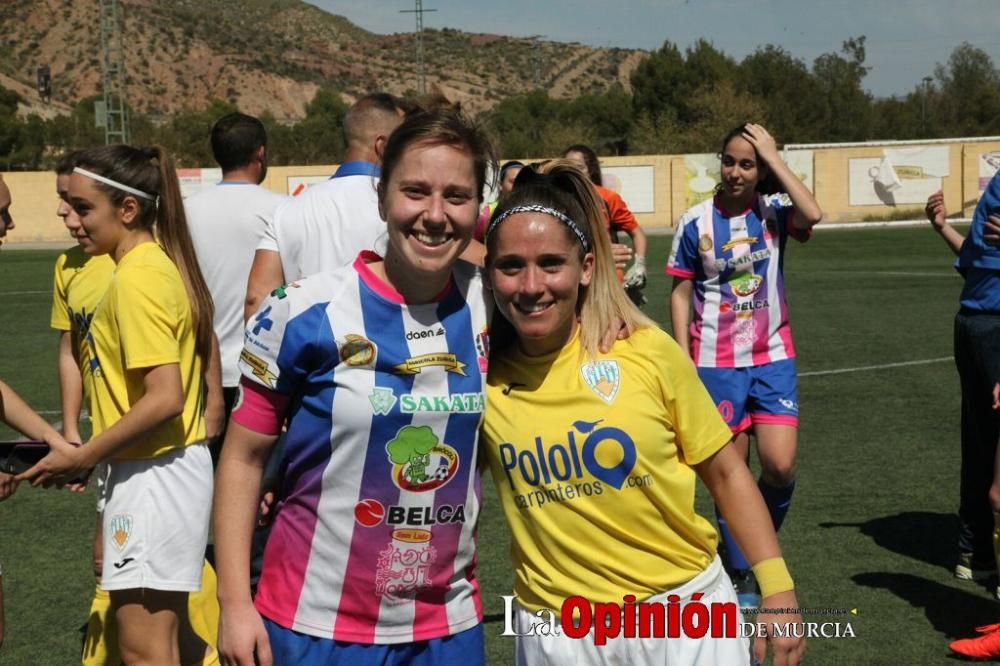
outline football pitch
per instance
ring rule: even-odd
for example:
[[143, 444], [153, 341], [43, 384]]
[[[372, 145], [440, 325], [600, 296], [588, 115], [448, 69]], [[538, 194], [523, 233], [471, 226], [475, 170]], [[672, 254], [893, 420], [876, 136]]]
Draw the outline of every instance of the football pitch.
[[[975, 626], [1000, 620], [1000, 608], [987, 585], [952, 578], [957, 530], [959, 447], [959, 389], [952, 356], [952, 324], [961, 285], [948, 250], [931, 229], [921, 228], [819, 232], [804, 246], [790, 240], [785, 267], [793, 333], [798, 353], [801, 417], [798, 483], [792, 508], [779, 536], [803, 608], [814, 610], [804, 620], [839, 624], [839, 634], [853, 633], [854, 637], [810, 639], [806, 664], [950, 664], [947, 641], [970, 634]], [[0, 650], [1, 664], [70, 664], [76, 662], [93, 586], [90, 558], [94, 513], [94, 491], [82, 495], [21, 487], [13, 498], [0, 504], [0, 548], [7, 619], [6, 638]], [[54, 251], [3, 251], [0, 255], [0, 376], [53, 422], [59, 418], [56, 360], [57, 334], [48, 328]], [[513, 640], [503, 636], [503, 595], [511, 592], [507, 534], [489, 478], [483, 478], [484, 515], [479, 528], [479, 571], [485, 611], [489, 663], [511, 664]], [[651, 237], [647, 311], [666, 327], [669, 280], [662, 273], [671, 238]], [[712, 510], [702, 487], [698, 507], [704, 515]]]

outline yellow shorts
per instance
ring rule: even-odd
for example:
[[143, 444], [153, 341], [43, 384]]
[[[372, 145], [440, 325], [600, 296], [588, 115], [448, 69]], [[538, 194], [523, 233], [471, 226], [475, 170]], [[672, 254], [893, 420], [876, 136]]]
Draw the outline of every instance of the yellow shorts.
[[[117, 628], [113, 619], [110, 615], [110, 593], [97, 586], [88, 619], [87, 631], [82, 656], [82, 666], [122, 666], [118, 649]], [[200, 592], [189, 592], [188, 610], [191, 627], [198, 636], [213, 648], [212, 655], [202, 662], [203, 666], [214, 666], [220, 664], [218, 653], [215, 649], [217, 642], [219, 619], [219, 608], [216, 596], [217, 592], [216, 574], [210, 564], [205, 560], [203, 567]]]

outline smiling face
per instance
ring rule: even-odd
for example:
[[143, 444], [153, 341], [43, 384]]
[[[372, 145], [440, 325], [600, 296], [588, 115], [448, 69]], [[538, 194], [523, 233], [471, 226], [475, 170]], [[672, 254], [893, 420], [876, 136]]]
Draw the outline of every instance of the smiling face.
[[390, 174], [379, 183], [379, 212], [387, 224], [389, 241], [386, 257], [386, 271], [395, 288], [405, 294], [399, 283], [401, 277], [407, 282], [419, 280], [426, 290], [436, 293], [445, 286], [455, 262], [468, 245], [472, 237], [479, 211], [477, 184], [472, 157], [466, 152], [449, 145], [417, 143], [406, 149]]
[[577, 328], [577, 308], [580, 296], [580, 288], [589, 285], [593, 273], [594, 255], [588, 252], [581, 258], [581, 247], [562, 222], [545, 213], [521, 212], [506, 218], [496, 230], [488, 273], [495, 300], [501, 313], [514, 326], [521, 351], [530, 356], [540, 356], [560, 349], [571, 339]]
[[70, 175], [67, 194], [69, 202], [80, 226], [75, 232], [71, 230], [78, 243], [88, 255], [112, 254], [127, 234], [123, 208], [114, 205], [106, 193], [97, 186], [94, 180], [76, 173]]
[[729, 140], [721, 156], [721, 171], [722, 193], [729, 204], [745, 205], [752, 197], [758, 183], [766, 174], [758, 158], [753, 145], [741, 136], [736, 136]]

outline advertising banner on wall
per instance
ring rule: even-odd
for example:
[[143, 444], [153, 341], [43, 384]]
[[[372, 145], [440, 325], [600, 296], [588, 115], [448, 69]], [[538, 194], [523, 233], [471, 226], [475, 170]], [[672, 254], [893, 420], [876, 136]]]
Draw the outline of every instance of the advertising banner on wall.
[[331, 177], [327, 175], [317, 175], [315, 176], [288, 176], [286, 180], [287, 182], [287, 194], [291, 196], [298, 196], [312, 185], [328, 180]]
[[204, 189], [214, 186], [222, 180], [222, 172], [220, 168], [185, 168], [183, 169], [177, 169], [177, 173], [182, 197], [186, 198], [199, 192]]
[[794, 150], [782, 152], [782, 157], [788, 166], [806, 186], [811, 192], [815, 192], [814, 185], [814, 152], [811, 150]]
[[849, 159], [849, 202], [850, 206], [914, 204], [924, 204], [929, 195], [941, 189], [943, 178], [950, 174], [948, 145], [910, 148], [884, 149], [882, 157]]
[[978, 187], [980, 194], [984, 191], [1000, 167], [1000, 151], [991, 151], [993, 152], [981, 153], [979, 161], [979, 171]]
[[720, 162], [717, 154], [686, 154], [684, 158], [685, 170], [685, 207], [689, 209], [708, 198], [712, 197], [720, 178]]
[[655, 168], [651, 166], [602, 166], [601, 170], [604, 186], [618, 193], [624, 200], [632, 213], [655, 213]]

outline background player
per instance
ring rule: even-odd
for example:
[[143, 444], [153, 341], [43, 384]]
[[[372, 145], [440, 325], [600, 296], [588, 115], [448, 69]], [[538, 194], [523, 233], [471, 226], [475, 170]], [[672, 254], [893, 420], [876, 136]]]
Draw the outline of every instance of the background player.
[[[603, 178], [598, 157], [590, 147], [582, 144], [575, 144], [565, 150], [563, 157], [579, 165], [584, 169], [604, 203], [605, 217], [607, 227], [612, 243], [618, 245], [619, 233], [625, 232], [631, 239], [634, 255], [632, 264], [625, 273], [619, 266], [619, 278], [633, 302], [641, 306], [647, 301], [641, 293], [646, 283], [646, 264], [647, 242], [645, 234], [625, 202], [619, 194], [603, 185]], [[620, 254], [620, 250], [615, 256], [617, 264]]]
[[954, 330], [954, 355], [960, 381], [962, 399], [961, 426], [960, 517], [959, 552], [955, 572], [957, 578], [968, 579], [996, 573], [1000, 557], [998, 546], [1000, 535], [1000, 481], [994, 470], [1000, 425], [992, 406], [991, 390], [1000, 374], [1000, 247], [1000, 172], [989, 183], [978, 203], [969, 232], [966, 238], [946, 222], [947, 213], [942, 192], [933, 193], [928, 199], [925, 211], [933, 227], [957, 257], [955, 266], [964, 279]]
[[[745, 459], [749, 446], [748, 431], [753, 430], [762, 469], [758, 485], [768, 507], [775, 530], [779, 529], [790, 505], [794, 487], [798, 416], [797, 378], [782, 268], [783, 253], [789, 236], [804, 242], [823, 214], [812, 194], [780, 158], [774, 139], [761, 125], [748, 123], [730, 131], [721, 143], [721, 183], [715, 196], [688, 210], [678, 223], [666, 272], [674, 277], [669, 307], [675, 339], [693, 357], [701, 378], [735, 436], [734, 445]], [[723, 544], [723, 556], [745, 607], [759, 603], [749, 564], [734, 540], [724, 517], [718, 518]], [[765, 196], [781, 189], [788, 197]]]
[[[187, 231], [176, 173], [170, 157], [159, 147], [108, 146], [80, 152], [69, 185], [69, 198], [86, 236], [85, 251], [112, 255], [116, 271], [91, 320], [86, 335], [89, 362], [85, 376], [95, 437], [79, 449], [57, 442], [47, 457], [20, 477], [36, 484], [60, 484], [107, 460], [103, 517], [104, 552], [116, 554], [104, 560], [101, 585], [111, 593], [121, 655], [125, 663], [195, 663], [207, 654], [204, 642], [189, 654], [178, 643], [178, 628], [187, 622], [188, 592], [199, 590], [207, 533], [212, 480], [206, 437], [203, 369], [213, 345], [211, 300], [197, 266]], [[154, 241], [154, 225], [163, 247]]]

